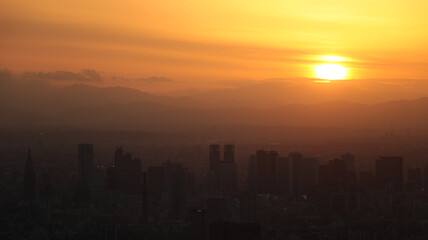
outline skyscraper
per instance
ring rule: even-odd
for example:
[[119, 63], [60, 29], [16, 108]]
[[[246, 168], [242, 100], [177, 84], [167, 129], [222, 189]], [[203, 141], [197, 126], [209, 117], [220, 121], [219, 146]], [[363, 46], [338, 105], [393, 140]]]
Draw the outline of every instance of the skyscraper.
[[24, 201], [29, 202], [31, 202], [30, 203], [34, 201], [36, 196], [35, 191], [35, 175], [33, 163], [32, 161], [30, 148], [29, 147], [28, 152], [27, 160], [26, 162], [24, 176]]
[[355, 185], [357, 182], [357, 175], [355, 169], [355, 162], [354, 155], [348, 152], [348, 153], [341, 155], [341, 159], [345, 164], [346, 175], [345, 180], [346, 185], [351, 186], [351, 185]]
[[224, 159], [218, 163], [217, 178], [219, 181], [221, 191], [224, 196], [231, 196], [236, 192], [238, 183], [237, 182], [237, 168], [236, 164], [234, 160], [234, 144], [225, 144], [224, 147]]
[[376, 161], [376, 182], [377, 188], [381, 190], [400, 191], [403, 189], [403, 157], [379, 157]]
[[355, 164], [354, 155], [348, 152], [348, 153], [341, 155], [341, 160], [344, 161], [346, 169], [346, 171], [355, 171]]
[[262, 149], [256, 152], [257, 167], [258, 173], [258, 193], [277, 193], [276, 180], [276, 162], [278, 155], [277, 151], [272, 150], [268, 152]]
[[114, 168], [113, 176], [114, 187], [125, 192], [130, 193], [137, 193], [141, 192], [142, 178], [141, 164], [141, 160], [138, 156], [134, 157], [129, 153], [124, 153], [122, 147], [118, 147], [115, 151]]
[[292, 185], [291, 194], [294, 195], [299, 193], [300, 192], [301, 184], [301, 179], [305, 176], [301, 165], [302, 165], [303, 156], [301, 153], [295, 152], [291, 152], [293, 153], [289, 153], [288, 158], [291, 163], [292, 169]]
[[141, 219], [143, 223], [147, 223], [148, 219], [148, 197], [147, 184], [147, 180], [146, 173], [143, 173], [143, 181], [142, 198], [142, 210]]
[[[168, 209], [168, 212], [159, 208], [151, 210], [150, 215], [156, 215], [162, 213], [163, 217], [176, 220], [179, 219], [183, 219], [187, 214], [186, 210], [188, 205], [188, 197], [194, 186], [194, 175], [190, 172], [188, 168], [183, 167], [183, 165], [177, 163], [166, 162], [162, 166], [152, 167], [149, 168], [147, 174], [147, 190], [150, 201], [157, 203], [160, 207]], [[160, 203], [162, 200], [162, 207]]]
[[335, 188], [337, 190], [343, 189], [347, 184], [346, 181], [346, 166], [345, 162], [341, 159], [335, 159], [337, 158], [329, 160], [328, 164], [324, 165], [320, 168], [320, 181], [322, 186], [325, 187]]
[[354, 158], [352, 154], [349, 153], [342, 155], [340, 159], [335, 158], [330, 160], [327, 164], [321, 165], [319, 169], [320, 183], [321, 187], [334, 188], [337, 190], [343, 189], [354, 185], [357, 183], [357, 179], [355, 170], [354, 165]]
[[211, 171], [215, 171], [217, 165], [220, 161], [221, 157], [220, 156], [220, 145], [216, 144], [212, 144], [210, 145], [209, 146], [209, 170]]
[[293, 195], [309, 193], [314, 187], [318, 185], [318, 160], [315, 158], [304, 158], [301, 153], [294, 152], [289, 154], [288, 157], [278, 157], [276, 166], [278, 193], [285, 195]]
[[224, 157], [222, 162], [220, 156], [220, 145], [215, 144], [211, 144], [209, 147], [209, 162], [208, 183], [210, 190], [220, 193], [226, 196], [232, 195], [237, 189], [237, 167], [235, 161], [235, 149], [233, 144], [224, 144]]
[[292, 193], [293, 185], [293, 168], [292, 161], [290, 158], [286, 157], [279, 157], [277, 160], [277, 185], [278, 193], [282, 195], [289, 195]]
[[317, 158], [309, 157], [305, 157], [301, 159], [300, 166], [300, 174], [299, 188], [298, 186], [299, 192], [296, 192], [296, 194], [308, 194], [313, 192], [315, 188], [318, 184], [319, 178], [318, 167], [319, 163]]
[[270, 150], [267, 155], [267, 162], [269, 175], [268, 179], [269, 193], [273, 193], [271, 194], [277, 193], [277, 164], [278, 152], [274, 150]]
[[207, 178], [208, 182], [208, 186], [211, 192], [212, 191], [217, 191], [219, 188], [218, 170], [218, 166], [221, 160], [220, 149], [220, 145], [216, 144], [210, 144], [209, 147], [209, 166]]
[[251, 155], [249, 158], [248, 164], [247, 183], [247, 190], [251, 192], [253, 192], [257, 191], [258, 170], [257, 163], [257, 159], [255, 155]]
[[88, 187], [89, 175], [92, 170], [93, 170], [94, 166], [94, 146], [91, 144], [79, 144], [78, 147], [78, 172], [79, 184], [81, 188], [86, 188]]
[[234, 162], [234, 149], [235, 149], [233, 144], [225, 144], [224, 147], [224, 162]]
[[256, 152], [256, 156], [258, 173], [258, 192], [261, 193], [267, 193], [269, 190], [269, 179], [270, 175], [269, 168], [267, 161], [267, 151], [266, 151], [262, 149]]

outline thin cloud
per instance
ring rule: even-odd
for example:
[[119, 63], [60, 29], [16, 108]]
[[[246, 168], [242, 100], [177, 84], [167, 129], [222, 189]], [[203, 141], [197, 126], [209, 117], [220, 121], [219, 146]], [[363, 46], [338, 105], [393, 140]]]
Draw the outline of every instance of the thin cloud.
[[28, 79], [47, 80], [67, 81], [90, 82], [98, 82], [102, 81], [102, 79], [101, 75], [97, 71], [89, 69], [85, 69], [80, 72], [61, 71], [47, 72], [24, 72], [23, 77]]
[[11, 71], [7, 69], [0, 69], [0, 80], [8, 80], [12, 79], [13, 76], [12, 75]]
[[154, 77], [141, 78], [135, 79], [136, 81], [150, 83], [160, 83], [167, 82], [171, 82], [174, 80], [165, 77], [159, 76], [160, 77], [156, 76], [152, 76]]

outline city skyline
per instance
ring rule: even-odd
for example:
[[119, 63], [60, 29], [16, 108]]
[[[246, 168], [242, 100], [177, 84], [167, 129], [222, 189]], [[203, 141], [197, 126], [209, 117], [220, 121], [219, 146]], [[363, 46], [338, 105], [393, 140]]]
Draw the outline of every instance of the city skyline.
[[428, 65], [428, 0], [275, 0], [255, 1], [233, 0], [155, 0], [128, 0], [116, 1], [94, 0], [0, 0], [0, 239], [167, 240], [428, 240]]

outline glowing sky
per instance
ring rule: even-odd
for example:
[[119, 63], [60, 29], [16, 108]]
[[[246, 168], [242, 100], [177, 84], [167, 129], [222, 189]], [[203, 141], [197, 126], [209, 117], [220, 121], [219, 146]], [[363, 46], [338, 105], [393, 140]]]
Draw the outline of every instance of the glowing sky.
[[177, 1], [165, 0], [148, 1], [142, 0], [124, 0], [120, 1], [100, 0], [37, 0], [0, 0], [0, 67], [16, 71], [79, 71], [83, 69], [91, 69], [118, 76], [135, 77], [164, 76], [172, 79], [185, 80], [193, 83], [223, 79], [248, 79], [313, 77], [313, 65], [325, 63], [320, 57], [325, 55], [345, 57], [342, 65], [349, 68], [349, 78], [355, 79], [370, 78], [393, 79], [401, 78], [412, 79], [426, 79], [428, 74], [428, 1], [405, 0], [318, 0], [270, 0], [258, 1], [218, 0], [214, 1], [184, 0]]

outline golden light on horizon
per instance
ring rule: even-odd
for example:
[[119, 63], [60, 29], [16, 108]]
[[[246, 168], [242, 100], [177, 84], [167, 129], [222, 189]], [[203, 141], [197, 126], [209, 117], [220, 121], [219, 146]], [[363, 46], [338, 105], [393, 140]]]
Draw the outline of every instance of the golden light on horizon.
[[315, 77], [319, 79], [328, 80], [342, 80], [346, 79], [348, 73], [348, 69], [345, 67], [339, 64], [322, 64], [314, 66]]
[[318, 58], [318, 60], [327, 61], [337, 62], [342, 61], [346, 61], [347, 59], [343, 57], [338, 56], [334, 56], [327, 55], [323, 56], [322, 56]]

